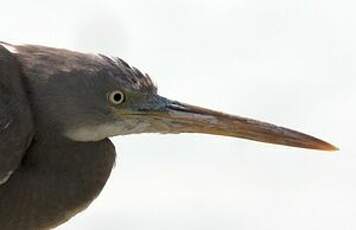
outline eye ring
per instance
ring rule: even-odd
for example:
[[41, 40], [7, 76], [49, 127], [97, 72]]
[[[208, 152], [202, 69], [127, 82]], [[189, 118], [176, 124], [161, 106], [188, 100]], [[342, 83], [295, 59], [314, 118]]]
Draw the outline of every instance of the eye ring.
[[108, 97], [109, 100], [112, 104], [117, 105], [122, 104], [125, 100], [125, 95], [122, 91], [116, 90], [112, 92], [111, 92]]

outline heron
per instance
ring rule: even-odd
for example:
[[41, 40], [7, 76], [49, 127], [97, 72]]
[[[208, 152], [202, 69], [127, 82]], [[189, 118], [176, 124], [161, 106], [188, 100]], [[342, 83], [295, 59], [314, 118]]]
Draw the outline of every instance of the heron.
[[97, 54], [91, 54], [37, 45], [16, 45], [0, 41], [0, 222], [1, 230], [52, 229], [67, 221], [80, 212], [86, 209], [102, 190], [114, 166], [116, 154], [114, 145], [108, 138], [115, 136], [145, 133], [175, 134], [182, 133], [199, 133], [228, 136], [275, 144], [312, 149], [330, 151], [338, 150], [335, 146], [315, 137], [268, 123], [207, 109], [168, 99], [158, 94], [156, 86], [148, 75], [143, 73], [120, 58]]

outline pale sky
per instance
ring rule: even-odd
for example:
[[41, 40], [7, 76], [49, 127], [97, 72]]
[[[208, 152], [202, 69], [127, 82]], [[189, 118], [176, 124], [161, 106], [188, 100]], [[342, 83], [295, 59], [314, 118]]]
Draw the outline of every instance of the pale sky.
[[355, 143], [356, 113], [356, 29], [355, 2], [344, 0], [335, 1], [266, 0], [169, 0], [147, 0], [55, 1], [13, 1], [2, 2], [0, 20], [0, 40], [15, 43], [32, 43], [72, 49], [87, 52], [98, 52], [120, 57], [145, 72], [149, 73], [157, 84], [161, 95], [174, 99], [231, 113], [267, 121], [309, 133], [337, 145], [341, 150], [335, 154], [263, 144], [232, 138], [202, 135], [142, 135], [113, 138], [118, 154], [118, 162], [104, 190], [88, 209], [60, 227], [59, 230], [117, 230], [164, 230], [216, 230], [275, 230], [356, 229], [356, 149]]

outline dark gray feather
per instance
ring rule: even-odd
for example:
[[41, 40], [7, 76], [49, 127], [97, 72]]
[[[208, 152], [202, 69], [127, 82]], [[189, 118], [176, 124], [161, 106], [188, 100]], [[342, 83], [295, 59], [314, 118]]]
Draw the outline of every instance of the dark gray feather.
[[5, 183], [8, 178], [11, 174], [20, 164], [23, 156], [31, 141], [34, 131], [30, 106], [24, 88], [21, 68], [15, 57], [5, 48], [0, 44], [0, 183]]

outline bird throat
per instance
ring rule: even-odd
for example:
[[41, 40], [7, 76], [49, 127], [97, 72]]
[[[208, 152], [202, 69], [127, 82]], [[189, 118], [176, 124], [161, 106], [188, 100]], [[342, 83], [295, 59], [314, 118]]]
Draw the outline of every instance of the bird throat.
[[147, 121], [142, 121], [134, 119], [128, 119], [124, 121], [116, 121], [111, 123], [107, 123], [98, 125], [88, 126], [83, 126], [75, 128], [69, 129], [65, 132], [65, 136], [74, 141], [86, 142], [99, 141], [104, 139], [108, 137], [123, 135], [143, 133], [147, 131], [150, 131], [151, 123]]

